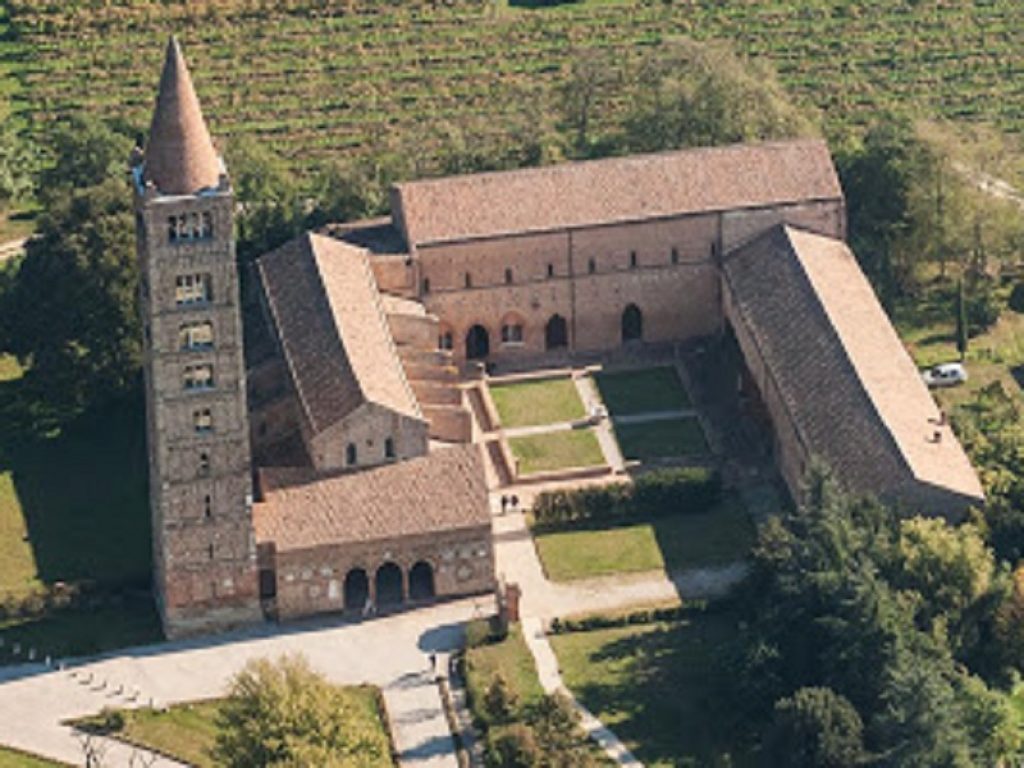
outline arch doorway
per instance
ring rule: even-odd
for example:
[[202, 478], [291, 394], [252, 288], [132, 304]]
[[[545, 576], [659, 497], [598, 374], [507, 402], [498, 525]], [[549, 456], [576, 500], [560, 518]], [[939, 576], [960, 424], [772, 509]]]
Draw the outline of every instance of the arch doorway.
[[486, 358], [489, 354], [489, 337], [487, 329], [478, 324], [471, 327], [466, 336], [466, 355], [467, 359], [479, 359]]
[[643, 334], [643, 318], [641, 310], [634, 304], [629, 304], [623, 312], [621, 322], [622, 343], [639, 340], [642, 340]]
[[384, 563], [377, 571], [375, 576], [376, 600], [378, 606], [395, 605], [400, 603], [404, 600], [403, 583], [403, 577], [401, 569], [393, 562]]
[[422, 600], [434, 597], [435, 593], [433, 570], [430, 564], [424, 561], [419, 561], [411, 569], [409, 575], [409, 595], [411, 600]]
[[561, 316], [557, 314], [551, 317], [545, 327], [545, 344], [547, 350], [559, 349], [567, 346], [567, 324], [565, 319]]
[[350, 610], [363, 610], [370, 592], [367, 572], [361, 568], [354, 568], [347, 573], [344, 583], [344, 608]]

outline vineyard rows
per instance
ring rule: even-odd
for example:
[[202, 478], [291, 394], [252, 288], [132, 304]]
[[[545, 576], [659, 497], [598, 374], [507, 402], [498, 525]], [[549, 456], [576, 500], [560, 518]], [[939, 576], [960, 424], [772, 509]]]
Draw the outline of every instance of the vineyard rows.
[[[22, 84], [20, 111], [34, 127], [70, 112], [86, 109], [144, 126], [150, 111], [165, 38], [173, 30], [182, 40], [213, 129], [219, 135], [254, 135], [264, 139], [304, 171], [325, 157], [364, 151], [383, 135], [420, 132], [442, 120], [457, 125], [470, 118], [498, 135], [521, 113], [524, 99], [563, 80], [574, 51], [603, 49], [612, 70], [628, 71], [647, 48], [675, 35], [728, 40], [742, 53], [770, 60], [795, 98], [818, 107], [832, 126], [864, 122], [873, 111], [895, 104], [917, 104], [925, 114], [994, 122], [1011, 133], [1024, 131], [1024, 4], [1017, 0], [699, 0], [673, 3], [593, 2], [540, 10], [507, 9], [483, 2], [437, 5], [298, 0], [287, 2], [209, 0], [205, 3], [143, 2], [136, 0], [55, 3], [15, 0], [9, 4], [20, 41], [11, 47]], [[627, 103], [612, 96], [598, 103], [597, 127], [614, 125]]]

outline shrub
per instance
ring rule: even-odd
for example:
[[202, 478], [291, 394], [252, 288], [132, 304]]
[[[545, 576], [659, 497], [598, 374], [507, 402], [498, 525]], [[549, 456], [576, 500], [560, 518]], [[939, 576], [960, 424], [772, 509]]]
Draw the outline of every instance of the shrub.
[[1024, 313], [1024, 282], [1017, 282], [1014, 286], [1009, 296], [1008, 305], [1013, 311], [1020, 313]]
[[493, 729], [488, 732], [485, 757], [487, 768], [531, 768], [540, 764], [543, 755], [537, 744], [533, 729], [523, 724], [517, 723], [507, 726]]
[[972, 335], [976, 335], [982, 333], [997, 321], [999, 316], [1001, 307], [995, 294], [988, 285], [982, 285], [968, 296], [966, 304], [966, 311], [969, 329]]
[[505, 677], [499, 674], [492, 681], [483, 698], [483, 709], [490, 722], [498, 724], [511, 722], [518, 707], [518, 698], [509, 685]]
[[533, 505], [534, 525], [540, 529], [555, 529], [565, 527], [573, 523], [594, 520], [621, 520], [642, 516], [653, 517], [678, 513], [696, 513], [705, 511], [720, 500], [722, 489], [721, 475], [716, 471], [704, 468], [687, 467], [656, 470], [639, 476], [633, 484], [623, 483], [564, 491], [545, 492], [538, 495]]

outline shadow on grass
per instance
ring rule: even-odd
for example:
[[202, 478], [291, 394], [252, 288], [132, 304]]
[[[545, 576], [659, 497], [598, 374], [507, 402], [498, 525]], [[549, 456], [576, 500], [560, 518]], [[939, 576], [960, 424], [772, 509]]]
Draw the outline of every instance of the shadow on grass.
[[[750, 726], [737, 719], [725, 696], [731, 647], [737, 628], [737, 616], [728, 608], [705, 613], [695, 611], [690, 619], [673, 623], [575, 633], [557, 640], [577, 646], [560, 660], [564, 669], [570, 667], [567, 676], [577, 680], [572, 690], [587, 708], [610, 723], [619, 738], [637, 745], [634, 752], [642, 762], [672, 765], [747, 765], [753, 747]], [[585, 665], [585, 669], [570, 669], [577, 665]], [[733, 762], [723, 762], [729, 753]]]
[[[35, 398], [25, 378], [0, 382], [0, 472], [10, 473], [14, 494], [12, 514], [23, 514], [39, 580], [46, 588], [62, 583], [82, 587], [87, 593], [76, 607], [53, 607], [29, 617], [10, 617], [1, 624], [5, 640], [30, 644], [42, 654], [89, 653], [160, 637], [150, 594], [151, 553], [143, 399], [140, 390], [75, 418], [65, 425]], [[17, 592], [16, 586], [0, 582], [0, 600]], [[1, 655], [0, 662], [16, 660]]]

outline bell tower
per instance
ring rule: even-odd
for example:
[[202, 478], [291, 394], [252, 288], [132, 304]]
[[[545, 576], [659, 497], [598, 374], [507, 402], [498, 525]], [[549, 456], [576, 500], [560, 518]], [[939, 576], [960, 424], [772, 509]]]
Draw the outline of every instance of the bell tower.
[[233, 231], [234, 195], [225, 167], [210, 138], [190, 76], [176, 39], [169, 41], [147, 145], [132, 167], [142, 310], [155, 591], [165, 633], [170, 637], [218, 630], [261, 619], [251, 507], [251, 469], [238, 278]]

